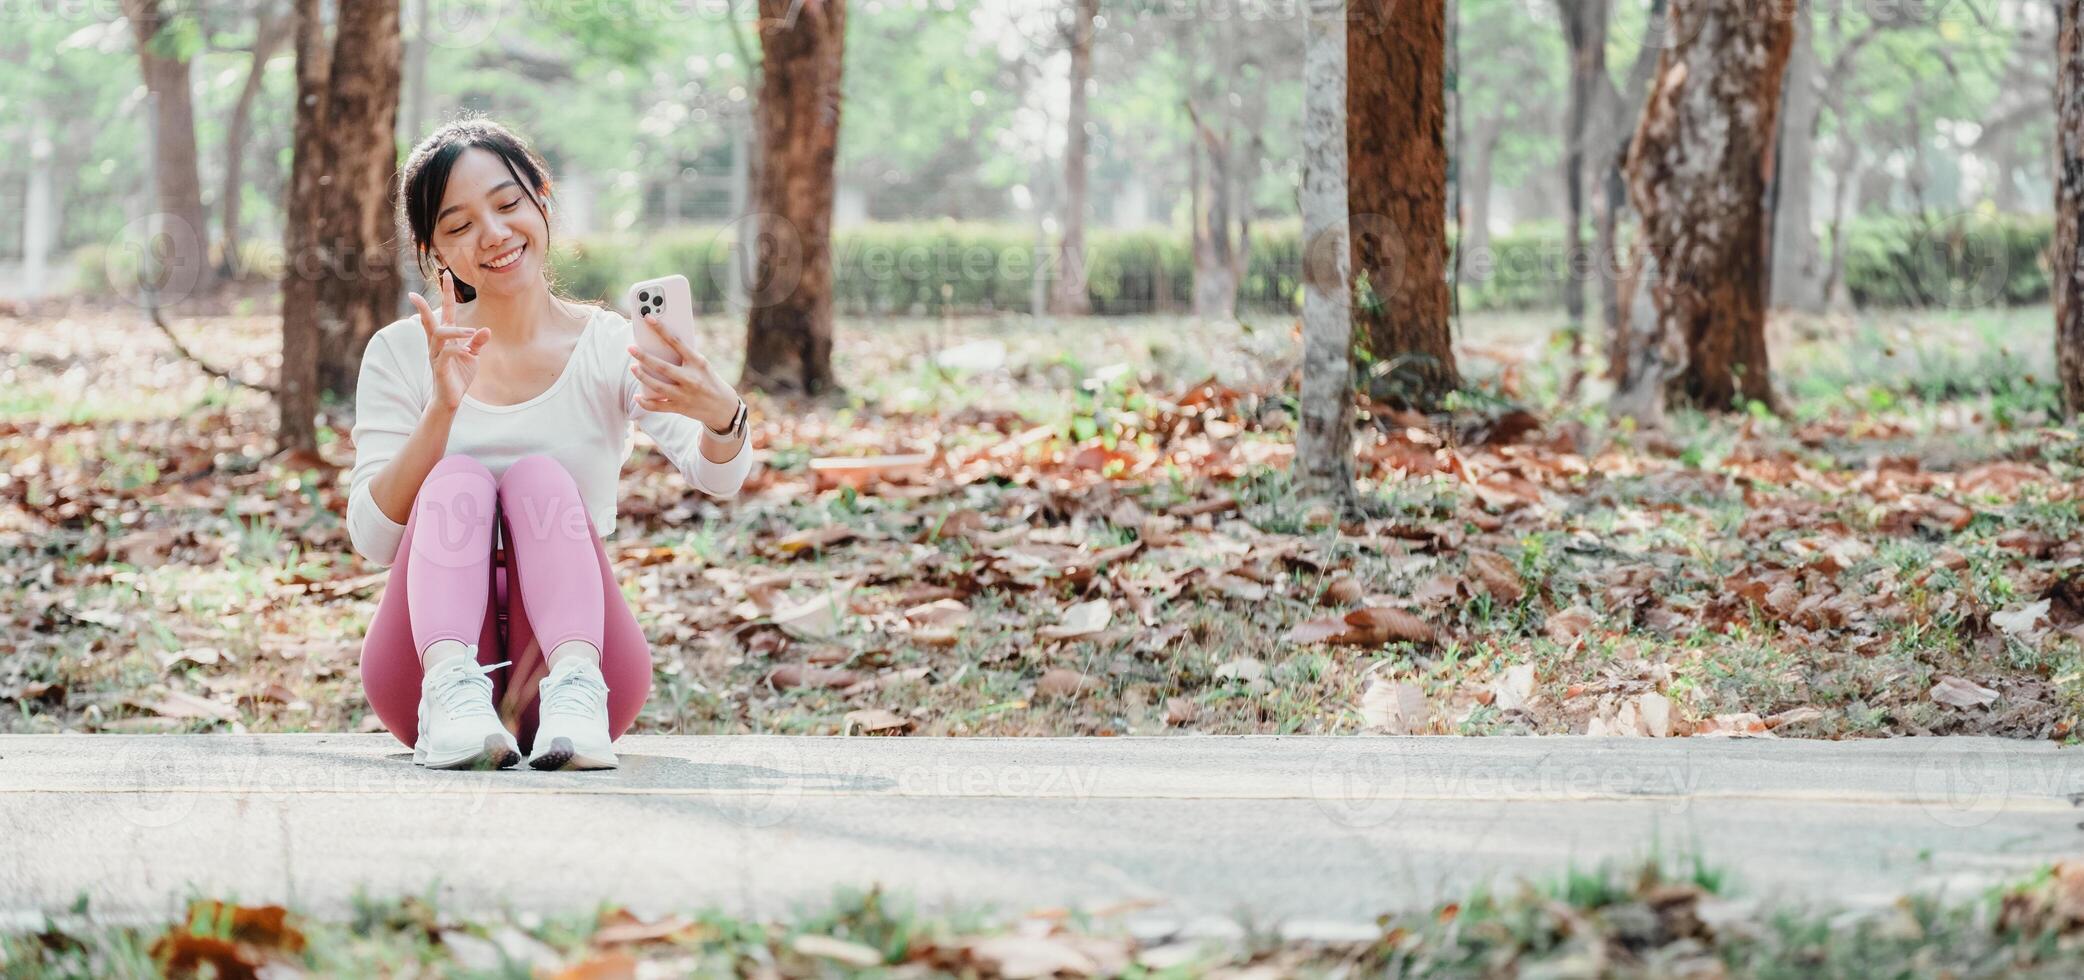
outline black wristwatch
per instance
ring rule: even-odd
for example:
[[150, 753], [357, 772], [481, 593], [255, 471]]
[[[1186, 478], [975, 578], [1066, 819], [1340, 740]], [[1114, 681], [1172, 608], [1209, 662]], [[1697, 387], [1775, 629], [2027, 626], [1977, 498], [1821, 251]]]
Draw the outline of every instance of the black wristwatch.
[[705, 431], [720, 439], [736, 439], [742, 432], [748, 416], [748, 407], [744, 399], [740, 398], [735, 412], [730, 423], [724, 431], [720, 432], [709, 428], [706, 423], [701, 423]]

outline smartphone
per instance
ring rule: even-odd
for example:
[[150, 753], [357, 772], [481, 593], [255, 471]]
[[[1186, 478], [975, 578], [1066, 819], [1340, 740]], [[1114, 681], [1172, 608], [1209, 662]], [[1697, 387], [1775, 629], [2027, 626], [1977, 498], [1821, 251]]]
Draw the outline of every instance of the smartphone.
[[675, 364], [680, 364], [680, 357], [643, 322], [643, 315], [657, 314], [661, 325], [683, 344], [692, 347], [696, 326], [690, 283], [686, 277], [677, 274], [637, 282], [628, 288], [623, 298], [622, 307], [632, 319], [637, 348]]

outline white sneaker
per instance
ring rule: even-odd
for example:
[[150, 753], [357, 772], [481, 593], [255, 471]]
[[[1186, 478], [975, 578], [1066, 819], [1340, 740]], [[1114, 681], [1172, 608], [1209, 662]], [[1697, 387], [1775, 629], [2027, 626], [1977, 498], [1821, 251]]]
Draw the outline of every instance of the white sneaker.
[[607, 707], [608, 689], [598, 665], [582, 657], [569, 656], [558, 662], [540, 684], [539, 723], [528, 765], [537, 770], [616, 768], [618, 762], [611, 745]]
[[423, 676], [418, 713], [418, 735], [414, 750], [415, 765], [447, 769], [508, 768], [521, 760], [515, 737], [501, 723], [492, 702], [493, 684], [487, 675], [508, 662], [482, 666], [475, 662], [476, 646], [470, 646], [467, 654], [447, 658]]

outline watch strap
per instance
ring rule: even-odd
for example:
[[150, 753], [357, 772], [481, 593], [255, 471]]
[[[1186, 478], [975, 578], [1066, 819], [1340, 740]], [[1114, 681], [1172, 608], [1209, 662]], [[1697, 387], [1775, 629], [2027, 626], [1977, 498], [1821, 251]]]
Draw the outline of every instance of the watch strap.
[[744, 427], [748, 413], [748, 407], [744, 399], [740, 398], [732, 419], [725, 430], [720, 432], [709, 428], [705, 423], [701, 423], [706, 431], [719, 438], [734, 438], [740, 434]]

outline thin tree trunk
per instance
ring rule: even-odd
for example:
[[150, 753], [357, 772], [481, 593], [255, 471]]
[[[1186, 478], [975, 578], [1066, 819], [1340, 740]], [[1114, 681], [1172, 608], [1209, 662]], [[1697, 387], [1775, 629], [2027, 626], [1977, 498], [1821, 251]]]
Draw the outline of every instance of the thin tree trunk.
[[846, 0], [759, 0], [763, 62], [759, 115], [763, 124], [759, 168], [760, 210], [764, 213], [759, 244], [759, 273], [748, 318], [747, 359], [740, 387], [820, 397], [840, 391], [831, 360], [833, 338], [830, 239], [834, 194], [834, 170], [840, 122]]
[[1571, 60], [1564, 141], [1565, 228], [1566, 264], [1563, 284], [1570, 366], [1563, 395], [1566, 401], [1574, 398], [1582, 377], [1585, 328], [1585, 273], [1598, 266], [1586, 261], [1584, 241], [1587, 148], [1592, 138], [1590, 122], [1595, 85], [1606, 83], [1606, 44], [1609, 10], [1606, 0], [1558, 0]]
[[1350, 248], [1345, 232], [1347, 220], [1346, 157], [1346, 26], [1343, 0], [1311, 0], [1307, 22], [1304, 74], [1305, 117], [1303, 122], [1304, 170], [1300, 200], [1303, 222], [1304, 347], [1299, 421], [1294, 477], [1305, 495], [1334, 497], [1344, 507], [1354, 500], [1352, 450], [1352, 323], [1349, 286]]
[[1091, 312], [1085, 265], [1085, 231], [1089, 161], [1087, 126], [1088, 119], [1087, 90], [1093, 76], [1093, 45], [1099, 0], [1069, 0], [1074, 11], [1070, 33], [1071, 71], [1064, 168], [1065, 201], [1063, 211], [1063, 229], [1059, 255], [1059, 271], [1052, 305], [1059, 315], [1083, 316]]
[[1651, 0], [1647, 15], [1650, 29], [1646, 30], [1623, 86], [1608, 91], [1607, 133], [1600, 151], [1604, 154], [1604, 173], [1595, 216], [1600, 301], [1607, 344], [1607, 378], [1617, 383], [1623, 378], [1631, 344], [1627, 306], [1637, 298], [1631, 294], [1633, 274], [1619, 240], [1620, 215], [1628, 202], [1624, 167], [1663, 45], [1663, 34], [1655, 28], [1667, 17], [1666, 0]]
[[325, 139], [329, 144], [319, 240], [330, 273], [319, 282], [320, 378], [322, 389], [350, 397], [355, 390], [363, 350], [377, 329], [395, 318], [402, 284], [398, 267], [391, 186], [397, 171], [396, 127], [401, 91], [401, 45], [398, 0], [357, 0], [340, 4], [337, 38], [330, 66]]
[[1774, 404], [1765, 340], [1765, 180], [1772, 155], [1782, 77], [1792, 42], [1792, 23], [1767, 11], [1762, 0], [1676, 0], [1670, 9], [1672, 46], [1665, 48], [1628, 164], [1631, 202], [1641, 218], [1640, 242], [1654, 319], [1647, 343], [1633, 349], [1628, 373], [1616, 394], [1614, 410], [1654, 424], [1668, 405], [1687, 405], [1713, 410], [1733, 409], [1739, 397]]
[[157, 295], [160, 303], [176, 302], [189, 296], [214, 290], [216, 271], [210, 262], [206, 212], [202, 201], [190, 77], [190, 60], [176, 49], [176, 36], [159, 0], [123, 0], [123, 10], [133, 29], [144, 84], [153, 101], [154, 171], [159, 229], [169, 243], [164, 268], [155, 271], [166, 278]]
[[50, 275], [50, 260], [56, 240], [58, 191], [53, 127], [49, 107], [40, 101], [31, 103], [27, 153], [28, 161], [22, 219], [23, 282], [26, 296], [34, 298], [56, 291]]
[[292, 17], [278, 12], [271, 2], [259, 12], [251, 59], [243, 86], [235, 102], [225, 137], [225, 160], [221, 198], [222, 249], [221, 272], [228, 277], [242, 277], [245, 271], [241, 255], [240, 215], [242, 199], [244, 157], [249, 136], [253, 102], [261, 90], [267, 65], [281, 45], [290, 39], [294, 26]]
[[1823, 308], [1823, 262], [1815, 229], [1812, 203], [1816, 128], [1821, 102], [1818, 90], [1820, 71], [1814, 44], [1811, 7], [1808, 0], [1801, 0], [1795, 15], [1795, 39], [1788, 66], [1780, 122], [1781, 130], [1776, 178], [1771, 274], [1773, 305], [1806, 312], [1820, 312]]
[[2073, 417], [2084, 411], [2084, 296], [2079, 295], [2084, 283], [2084, 249], [2079, 249], [2079, 211], [2084, 208], [2084, 0], [2059, 0], [2056, 74], [2056, 158], [2054, 163], [2056, 224], [2051, 261], [2057, 330], [2056, 345], [2066, 407]]
[[1227, 132], [1219, 135], [1203, 118], [1192, 101], [1185, 104], [1204, 154], [1193, 159], [1198, 163], [1205, 157], [1207, 166], [1196, 170], [1197, 199], [1206, 203], [1197, 222], [1194, 243], [1194, 314], [1198, 319], [1215, 322], [1234, 320], [1236, 315], [1237, 271], [1230, 235], [1230, 218], [1233, 193], [1233, 145]]
[[407, 48], [405, 54], [407, 61], [404, 72], [407, 87], [404, 131], [408, 145], [416, 144], [425, 132], [427, 81], [426, 77], [431, 33], [433, 29], [432, 8], [436, 0], [414, 0], [415, 30], [414, 40]]
[[287, 258], [282, 290], [282, 364], [278, 387], [278, 450], [316, 453], [315, 419], [319, 405], [319, 364], [318, 289], [324, 270], [318, 243], [323, 188], [320, 180], [326, 169], [325, 123], [331, 47], [324, 30], [321, 0], [295, 0], [293, 10], [297, 77], [290, 190], [285, 203], [285, 254]]
[[1829, 235], [1832, 245], [1822, 288], [1827, 310], [1849, 311], [1852, 306], [1844, 275], [1847, 254], [1846, 241], [1846, 224], [1850, 217], [1849, 213], [1867, 169], [1866, 158], [1859, 151], [1857, 143], [1841, 136], [1841, 150], [1835, 170], [1833, 193], [1833, 212], [1829, 228]]
[[1462, 198], [1467, 210], [1467, 222], [1460, 234], [1463, 254], [1480, 258], [1489, 250], [1492, 175], [1496, 150], [1502, 138], [1504, 118], [1493, 114], [1478, 123], [1468, 149], [1468, 163], [1458, 168]]
[[1429, 409], [1461, 384], [1452, 349], [1446, 269], [1447, 258], [1443, 75], [1445, 33], [1443, 0], [1352, 0], [1356, 11], [1348, 27], [1348, 211], [1356, 296], [1355, 315], [1372, 362], [1368, 393], [1377, 400]]

